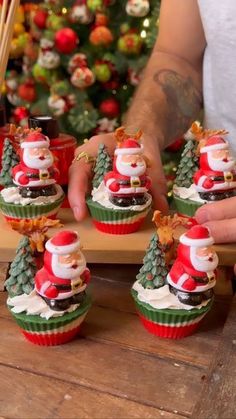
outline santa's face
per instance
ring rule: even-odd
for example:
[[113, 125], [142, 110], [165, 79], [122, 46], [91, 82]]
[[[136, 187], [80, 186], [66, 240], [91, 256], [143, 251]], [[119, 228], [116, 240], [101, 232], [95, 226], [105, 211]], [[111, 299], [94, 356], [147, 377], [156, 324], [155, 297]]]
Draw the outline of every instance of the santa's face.
[[146, 171], [146, 163], [142, 155], [136, 154], [132, 155], [118, 155], [116, 162], [116, 166], [118, 171], [121, 175], [130, 176], [139, 176], [143, 175]]
[[65, 279], [73, 279], [80, 276], [80, 274], [84, 271], [86, 266], [86, 262], [84, 257], [80, 250], [78, 249], [77, 251], [63, 255], [59, 255], [53, 254], [52, 257], [52, 270], [54, 274], [58, 277]]
[[208, 152], [208, 160], [209, 166], [212, 170], [219, 171], [224, 171], [222, 172], [229, 171], [233, 169], [234, 169], [235, 163], [235, 161], [230, 152], [227, 148], [223, 150], [214, 150], [210, 152]]
[[199, 271], [202, 272], [207, 272], [214, 271], [216, 268], [218, 264], [218, 257], [216, 253], [212, 247], [191, 247], [190, 250], [190, 256], [191, 262], [194, 268]]
[[50, 167], [53, 163], [53, 156], [49, 149], [46, 147], [44, 148], [25, 148], [23, 152], [23, 160], [27, 167], [35, 169], [46, 169]]

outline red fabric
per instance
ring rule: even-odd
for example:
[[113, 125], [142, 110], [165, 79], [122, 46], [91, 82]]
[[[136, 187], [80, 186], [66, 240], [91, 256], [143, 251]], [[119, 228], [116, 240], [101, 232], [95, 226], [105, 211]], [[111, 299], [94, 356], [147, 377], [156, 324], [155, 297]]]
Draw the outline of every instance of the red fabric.
[[[17, 174], [18, 173], [22, 171], [23, 173], [18, 179], [18, 183], [23, 186], [26, 186], [30, 181], [34, 181], [39, 180], [39, 176], [40, 170], [27, 167], [23, 162], [22, 162], [12, 168], [12, 174], [14, 180]], [[50, 178], [57, 180], [59, 176], [59, 171], [53, 166], [52, 166], [47, 169], [49, 173]], [[33, 176], [37, 175], [38, 179]]]

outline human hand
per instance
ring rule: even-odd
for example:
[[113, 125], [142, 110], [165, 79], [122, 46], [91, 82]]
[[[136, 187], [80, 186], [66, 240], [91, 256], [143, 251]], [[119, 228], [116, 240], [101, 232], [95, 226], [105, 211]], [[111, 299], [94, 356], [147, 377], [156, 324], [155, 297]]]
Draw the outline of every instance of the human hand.
[[225, 243], [236, 242], [236, 196], [231, 198], [225, 199], [214, 203], [210, 203], [203, 206], [196, 211], [195, 217], [198, 223], [206, 225], [209, 229], [216, 243]]
[[[69, 180], [68, 197], [70, 205], [74, 213], [76, 220], [80, 221], [87, 215], [86, 198], [86, 194], [89, 190], [91, 186], [92, 174], [92, 164], [87, 164], [84, 158], [74, 162], [71, 166], [69, 172]], [[150, 177], [152, 181], [151, 191], [153, 198], [153, 205], [155, 209], [159, 209], [164, 213], [168, 211], [168, 206], [166, 196], [167, 187], [166, 186], [166, 180], [163, 172], [159, 150], [159, 148], [146, 138], [144, 144], [145, 150], [145, 154], [150, 162], [150, 166], [147, 171], [147, 173]], [[113, 155], [116, 144], [115, 136], [112, 132], [111, 134], [105, 134], [92, 137], [89, 141], [76, 149], [75, 155], [77, 155], [84, 151], [90, 156], [96, 157], [99, 145], [101, 143], [105, 144], [108, 150], [109, 154]]]

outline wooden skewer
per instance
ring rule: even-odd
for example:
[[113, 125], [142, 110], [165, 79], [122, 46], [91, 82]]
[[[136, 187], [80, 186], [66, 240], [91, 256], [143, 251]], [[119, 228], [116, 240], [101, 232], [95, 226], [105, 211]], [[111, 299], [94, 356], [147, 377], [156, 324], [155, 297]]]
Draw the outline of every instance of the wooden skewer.
[[8, 5], [8, 0], [3, 0], [3, 2], [1, 10], [0, 27], [0, 44], [1, 42], [1, 41], [3, 37], [5, 23], [7, 11]]
[[19, 7], [20, 0], [11, 0], [11, 2], [7, 16], [7, 19], [4, 28], [2, 39], [0, 39], [0, 96], [1, 94], [2, 86], [5, 76], [6, 69], [9, 55], [10, 51], [12, 35], [13, 35], [14, 25], [18, 7]]

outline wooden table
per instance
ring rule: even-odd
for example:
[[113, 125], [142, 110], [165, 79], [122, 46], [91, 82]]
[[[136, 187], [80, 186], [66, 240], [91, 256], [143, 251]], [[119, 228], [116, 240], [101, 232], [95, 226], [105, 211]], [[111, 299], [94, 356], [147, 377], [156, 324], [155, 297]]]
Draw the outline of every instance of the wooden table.
[[[59, 347], [38, 347], [26, 341], [5, 306], [6, 292], [0, 292], [0, 368], [1, 380], [0, 403], [0, 417], [23, 418], [116, 418], [159, 418], [176, 419], [192, 417], [208, 419], [212, 418], [229, 419], [236, 417], [236, 301], [230, 296], [217, 296], [212, 310], [204, 320], [198, 332], [193, 336], [177, 341], [161, 339], [147, 333], [139, 322], [130, 293], [130, 288], [138, 269], [136, 265], [90, 265], [93, 275], [91, 286], [93, 298], [93, 306], [82, 328], [81, 336], [72, 342]], [[6, 272], [6, 265], [2, 264], [2, 279]]]

